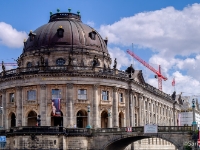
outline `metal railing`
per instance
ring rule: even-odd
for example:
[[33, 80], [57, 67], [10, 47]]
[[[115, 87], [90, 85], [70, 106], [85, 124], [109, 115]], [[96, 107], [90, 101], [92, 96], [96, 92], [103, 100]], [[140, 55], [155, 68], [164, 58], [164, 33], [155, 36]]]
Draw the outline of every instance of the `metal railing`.
[[[118, 128], [100, 128], [94, 129], [78, 128], [67, 128], [61, 127], [43, 126], [33, 126], [31, 127], [13, 127], [8, 130], [0, 130], [0, 135], [27, 135], [34, 134], [55, 135], [62, 134], [66, 136], [88, 136], [94, 133], [98, 134], [99, 133], [118, 133], [127, 132], [127, 128], [126, 127]], [[190, 126], [158, 126], [158, 133], [175, 132], [184, 132], [191, 133], [192, 129], [192, 127]], [[142, 126], [138, 127], [132, 127], [132, 132], [144, 132], [144, 127]]]

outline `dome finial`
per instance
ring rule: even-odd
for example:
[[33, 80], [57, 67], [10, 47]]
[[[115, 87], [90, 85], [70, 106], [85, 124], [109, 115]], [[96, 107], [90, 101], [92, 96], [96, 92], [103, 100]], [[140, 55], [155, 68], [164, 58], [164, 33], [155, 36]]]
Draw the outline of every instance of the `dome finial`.
[[57, 10], [58, 14], [60, 11], [59, 7]]
[[50, 12], [50, 16], [51, 15], [54, 13]]
[[71, 12], [71, 8], [68, 8], [69, 14]]
[[80, 15], [80, 11], [78, 9], [77, 14]]

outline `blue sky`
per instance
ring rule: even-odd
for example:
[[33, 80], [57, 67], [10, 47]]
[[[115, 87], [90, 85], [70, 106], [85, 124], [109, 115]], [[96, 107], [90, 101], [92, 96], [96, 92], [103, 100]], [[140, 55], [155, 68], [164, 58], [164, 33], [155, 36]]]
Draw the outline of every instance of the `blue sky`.
[[132, 49], [132, 42], [133, 44], [133, 51], [144, 60], [157, 69], [159, 64], [161, 65], [163, 74], [168, 77], [168, 81], [163, 81], [163, 91], [170, 94], [175, 89], [170, 85], [174, 76], [176, 80], [176, 89], [177, 93], [183, 92], [184, 95], [200, 95], [200, 74], [200, 64], [200, 1], [194, 0], [137, 0], [75, 0], [71, 1], [67, 0], [31, 0], [27, 1], [23, 0], [19, 1], [9, 0], [4, 1], [0, 1], [0, 8], [1, 12], [0, 17], [0, 61], [9, 62], [14, 62], [12, 58], [16, 59], [21, 54], [23, 46], [23, 39], [26, 38], [30, 30], [34, 30], [40, 26], [48, 22], [51, 10], [54, 14], [59, 7], [60, 12], [67, 12], [70, 7], [73, 13], [75, 13], [79, 10], [82, 17], [82, 21], [87, 24], [94, 27], [98, 31], [99, 31], [103, 38], [108, 37], [109, 43], [108, 48], [113, 59], [117, 57], [118, 63], [118, 68], [123, 70], [132, 63], [134, 63], [134, 68], [142, 70], [146, 81], [157, 88], [157, 80], [153, 78], [154, 74], [139, 63], [131, 58], [125, 51], [128, 49]]

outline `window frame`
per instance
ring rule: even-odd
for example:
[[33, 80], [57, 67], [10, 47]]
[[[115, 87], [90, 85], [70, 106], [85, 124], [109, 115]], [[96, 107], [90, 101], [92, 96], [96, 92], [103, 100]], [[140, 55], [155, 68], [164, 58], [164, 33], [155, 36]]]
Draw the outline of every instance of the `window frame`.
[[[27, 93], [27, 100], [30, 101], [36, 101], [37, 97], [37, 93], [36, 90], [28, 90]], [[30, 97], [31, 97], [31, 98], [30, 99]]]
[[119, 93], [119, 102], [121, 103], [125, 102], [123, 100], [123, 93]]
[[[87, 89], [78, 89], [78, 99], [81, 100], [87, 100]], [[82, 92], [83, 92], [83, 93], [82, 94]]]
[[10, 103], [14, 103], [15, 101], [15, 93], [9, 93], [9, 101]]
[[[51, 89], [51, 98], [54, 99], [61, 99], [62, 94], [62, 90], [60, 89]], [[58, 93], [54, 94], [53, 94], [53, 90], [54, 92], [58, 91]], [[54, 95], [55, 97], [52, 96]]]
[[[103, 90], [102, 91], [102, 100], [105, 101], [109, 101], [109, 91]], [[104, 95], [104, 93], [105, 93], [105, 94]], [[105, 98], [105, 99], [104, 100], [104, 98]]]

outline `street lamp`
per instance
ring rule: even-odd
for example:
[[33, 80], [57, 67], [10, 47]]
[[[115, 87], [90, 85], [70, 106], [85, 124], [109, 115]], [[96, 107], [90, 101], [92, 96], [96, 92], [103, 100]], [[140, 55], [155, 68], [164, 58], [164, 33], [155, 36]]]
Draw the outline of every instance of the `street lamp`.
[[193, 98], [192, 103], [193, 117], [192, 128], [193, 126], [193, 134], [192, 138], [194, 141], [194, 149], [197, 150], [197, 145], [198, 133], [196, 132], [197, 128], [197, 124], [195, 118], [195, 101]]
[[87, 106], [88, 110], [88, 115], [87, 120], [87, 124], [86, 128], [91, 129], [90, 120], [90, 106], [89, 105]]
[[4, 107], [0, 106], [0, 110], [1, 118], [2, 121], [1, 128], [3, 128], [3, 108]]
[[108, 128], [111, 128], [111, 109], [108, 109]]

